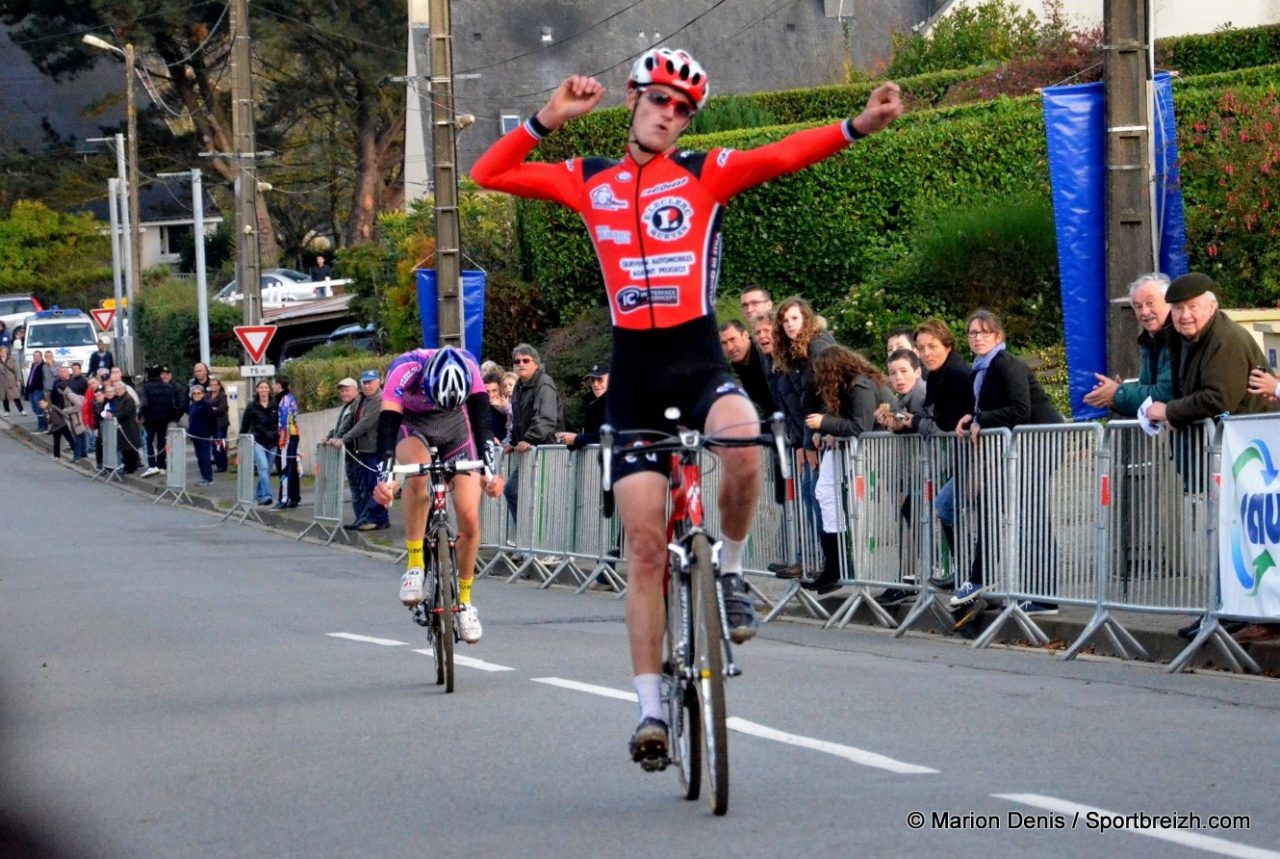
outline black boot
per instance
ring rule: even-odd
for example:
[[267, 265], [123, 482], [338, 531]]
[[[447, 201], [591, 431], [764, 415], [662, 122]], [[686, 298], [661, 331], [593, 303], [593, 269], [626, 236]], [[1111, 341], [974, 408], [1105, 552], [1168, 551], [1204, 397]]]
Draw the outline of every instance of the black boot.
[[821, 536], [821, 542], [824, 555], [824, 562], [822, 570], [819, 576], [811, 582], [806, 584], [807, 588], [820, 596], [837, 590], [841, 587], [839, 583], [841, 576], [839, 566], [839, 534], [823, 532]]

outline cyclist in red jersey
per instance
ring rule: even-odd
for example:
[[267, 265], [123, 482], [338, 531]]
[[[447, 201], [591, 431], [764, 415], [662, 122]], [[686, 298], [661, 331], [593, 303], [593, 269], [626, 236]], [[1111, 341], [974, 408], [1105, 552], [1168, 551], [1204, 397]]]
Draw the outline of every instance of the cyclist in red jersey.
[[[615, 334], [606, 409], [609, 423], [619, 430], [667, 428], [666, 407], [680, 408], [682, 423], [719, 435], [747, 438], [760, 432], [755, 409], [731, 373], [720, 349], [714, 299], [719, 268], [723, 209], [734, 195], [782, 174], [794, 172], [841, 151], [853, 141], [882, 129], [903, 112], [896, 83], [881, 84], [871, 95], [863, 112], [853, 119], [805, 130], [754, 150], [714, 149], [706, 153], [678, 151], [674, 145], [708, 95], [706, 71], [686, 52], [662, 48], [644, 52], [632, 68], [625, 104], [633, 112], [624, 159], [577, 158], [557, 164], [524, 161], [545, 135], [597, 107], [606, 90], [594, 77], [570, 76], [531, 119], [496, 142], [471, 170], [481, 187], [559, 203], [578, 212], [586, 224], [602, 268]], [[667, 731], [661, 699], [661, 644], [664, 626], [666, 464], [646, 457], [621, 457], [616, 463], [615, 495], [627, 538], [628, 584], [626, 619], [641, 720], [630, 742], [636, 762], [667, 758]], [[750, 447], [718, 450], [723, 466], [719, 495], [722, 540], [720, 568], [732, 638], [738, 644], [755, 635], [756, 615], [741, 578], [742, 559], [760, 485], [760, 454]]]

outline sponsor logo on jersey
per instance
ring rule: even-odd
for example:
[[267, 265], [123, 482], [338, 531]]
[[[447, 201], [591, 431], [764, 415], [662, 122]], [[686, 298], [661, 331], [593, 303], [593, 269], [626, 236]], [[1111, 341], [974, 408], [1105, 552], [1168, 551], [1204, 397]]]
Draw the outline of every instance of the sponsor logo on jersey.
[[607, 226], [599, 225], [595, 227], [596, 239], [601, 242], [613, 242], [620, 245], [627, 245], [631, 244], [631, 232], [627, 230], [614, 230]]
[[648, 289], [635, 285], [629, 285], [618, 292], [615, 299], [620, 313], [629, 313], [650, 305], [679, 306], [679, 291], [677, 287], [655, 287]]
[[619, 261], [619, 265], [631, 279], [641, 279], [646, 277], [675, 276], [689, 275], [697, 258], [693, 252], [680, 253], [631, 258], [624, 258]]
[[723, 168], [726, 164], [729, 157], [734, 150], [728, 148], [724, 148], [718, 154], [716, 160], [717, 165]]
[[592, 190], [590, 196], [592, 208], [596, 210], [613, 211], [628, 209], [628, 201], [615, 196], [612, 186], [604, 184]]
[[669, 196], [660, 198], [649, 205], [642, 215], [647, 234], [656, 240], [670, 242], [683, 238], [692, 228], [693, 207], [687, 200], [681, 197]]
[[645, 197], [653, 196], [674, 190], [687, 184], [690, 178], [686, 176], [647, 188], [641, 191], [640, 196]]
[[624, 170], [617, 173], [615, 177], [617, 181], [625, 183], [630, 181], [632, 178], [632, 174], [629, 172]]

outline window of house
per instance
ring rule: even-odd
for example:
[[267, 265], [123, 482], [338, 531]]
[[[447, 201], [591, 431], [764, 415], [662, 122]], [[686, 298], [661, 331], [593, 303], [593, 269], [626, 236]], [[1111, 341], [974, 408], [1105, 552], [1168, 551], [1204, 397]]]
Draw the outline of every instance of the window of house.
[[193, 234], [193, 226], [189, 224], [161, 226], [160, 231], [161, 257], [177, 259], [181, 254], [184, 243], [191, 241]]
[[503, 135], [518, 127], [521, 123], [519, 115], [512, 113], [503, 113], [501, 116], [501, 128]]

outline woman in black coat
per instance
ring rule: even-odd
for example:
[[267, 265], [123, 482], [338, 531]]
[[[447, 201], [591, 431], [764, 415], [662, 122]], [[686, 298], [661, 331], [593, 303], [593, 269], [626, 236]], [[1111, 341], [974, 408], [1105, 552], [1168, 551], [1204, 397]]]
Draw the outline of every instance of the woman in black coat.
[[[957, 433], [962, 436], [966, 434], [976, 443], [981, 428], [1012, 428], [1028, 424], [1058, 424], [1063, 422], [1062, 416], [1053, 405], [1029, 367], [1006, 351], [1005, 332], [999, 319], [989, 311], [977, 310], [966, 320], [966, 333], [975, 359], [972, 372], [972, 386], [977, 393], [975, 410], [962, 418], [957, 427]], [[953, 607], [961, 607], [974, 601], [985, 588], [982, 565], [985, 537], [980, 526], [968, 581], [957, 590], [950, 600]], [[1057, 608], [1033, 603], [1026, 606], [1042, 614]], [[1004, 499], [998, 496], [988, 501], [998, 509], [1003, 507]]]

